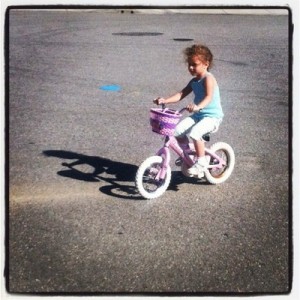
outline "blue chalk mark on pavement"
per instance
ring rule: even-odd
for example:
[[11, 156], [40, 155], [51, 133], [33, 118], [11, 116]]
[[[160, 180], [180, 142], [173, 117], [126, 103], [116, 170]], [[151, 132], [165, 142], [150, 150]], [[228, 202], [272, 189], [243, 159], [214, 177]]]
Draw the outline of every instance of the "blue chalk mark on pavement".
[[100, 90], [109, 91], [120, 91], [121, 89], [122, 88], [118, 85], [104, 85], [99, 87]]

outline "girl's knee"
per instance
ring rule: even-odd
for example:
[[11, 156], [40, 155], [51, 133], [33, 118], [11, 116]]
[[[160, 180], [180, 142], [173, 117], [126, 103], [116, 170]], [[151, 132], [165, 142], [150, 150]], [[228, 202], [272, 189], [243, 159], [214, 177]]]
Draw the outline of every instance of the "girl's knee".
[[174, 132], [174, 136], [177, 137], [185, 136], [190, 130], [195, 123], [193, 119], [191, 117], [187, 117], [179, 123], [177, 125]]
[[179, 138], [186, 136], [189, 130], [186, 130], [186, 129], [179, 126], [175, 128], [174, 133], [174, 137]]

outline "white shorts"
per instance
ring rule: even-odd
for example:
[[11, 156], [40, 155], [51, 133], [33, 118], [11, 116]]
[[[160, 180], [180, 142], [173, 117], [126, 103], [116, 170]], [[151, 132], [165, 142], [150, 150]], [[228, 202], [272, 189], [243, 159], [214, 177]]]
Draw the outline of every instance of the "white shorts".
[[222, 120], [222, 119], [208, 117], [204, 117], [198, 121], [195, 117], [194, 119], [192, 115], [188, 117], [179, 122], [175, 129], [175, 133], [174, 136], [177, 137], [182, 137], [186, 135], [189, 135], [192, 139], [197, 140], [203, 140], [202, 136], [208, 133], [215, 132], [217, 131]]

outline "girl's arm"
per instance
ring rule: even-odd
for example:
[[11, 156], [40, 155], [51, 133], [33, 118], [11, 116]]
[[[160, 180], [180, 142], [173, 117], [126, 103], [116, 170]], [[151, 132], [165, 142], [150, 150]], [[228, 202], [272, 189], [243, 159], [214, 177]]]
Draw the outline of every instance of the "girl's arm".
[[175, 94], [167, 98], [164, 98], [160, 97], [154, 100], [155, 103], [159, 105], [160, 104], [176, 103], [184, 98], [192, 92], [192, 89], [189, 83], [182, 91], [178, 92]]

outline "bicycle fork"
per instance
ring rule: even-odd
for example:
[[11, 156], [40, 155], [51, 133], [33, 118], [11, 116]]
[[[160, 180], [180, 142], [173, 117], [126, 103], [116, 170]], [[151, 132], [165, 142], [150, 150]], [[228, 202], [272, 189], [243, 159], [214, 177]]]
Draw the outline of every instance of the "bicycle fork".
[[156, 181], [159, 181], [164, 179], [166, 175], [167, 169], [167, 168], [170, 164], [170, 152], [169, 147], [165, 145], [165, 146], [160, 149], [156, 154], [157, 155], [161, 157], [162, 157], [162, 164], [160, 169], [155, 178]]

